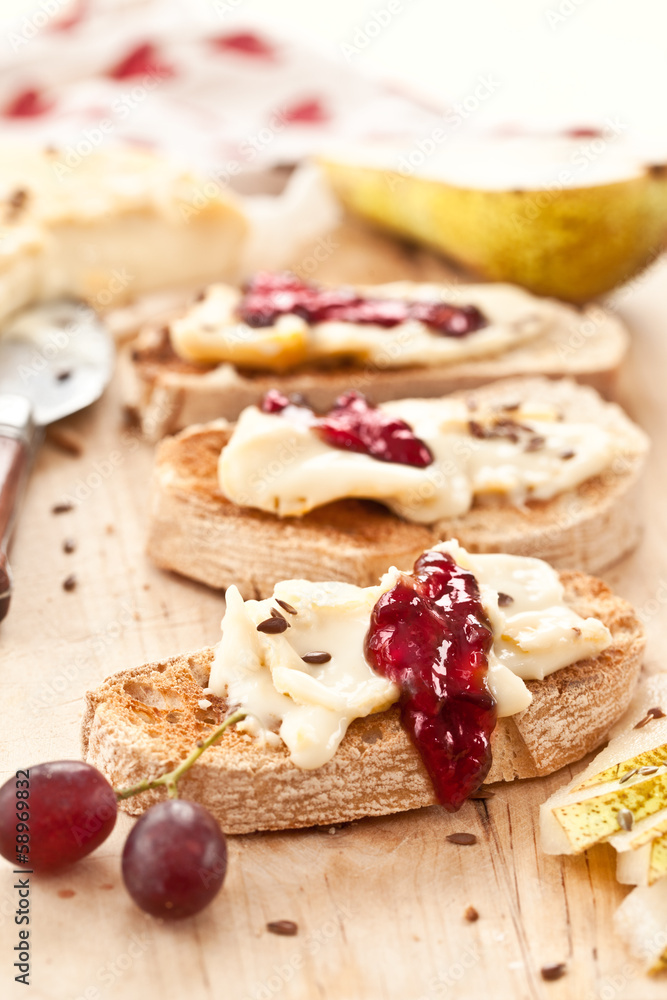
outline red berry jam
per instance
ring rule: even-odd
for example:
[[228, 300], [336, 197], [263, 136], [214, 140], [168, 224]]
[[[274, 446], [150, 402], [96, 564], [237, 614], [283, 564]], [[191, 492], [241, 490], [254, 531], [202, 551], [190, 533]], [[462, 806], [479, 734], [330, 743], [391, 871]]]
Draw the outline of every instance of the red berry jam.
[[260, 272], [249, 284], [239, 306], [240, 319], [254, 328], [270, 326], [282, 315], [297, 314], [311, 324], [329, 321], [342, 321], [360, 324], [372, 324], [387, 328], [394, 327], [408, 320], [418, 320], [444, 336], [458, 337], [465, 336], [488, 325], [487, 319], [477, 307], [471, 305], [455, 306], [445, 303], [383, 298], [365, 298], [349, 288], [326, 289], [310, 283], [303, 282], [291, 273]]
[[269, 414], [278, 414], [283, 412], [290, 404], [290, 399], [278, 390], [272, 389], [267, 392], [262, 400], [261, 407], [262, 411]]
[[449, 554], [430, 550], [417, 560], [412, 574], [404, 574], [399, 582], [379, 599], [373, 610], [365, 647], [366, 658], [374, 671], [400, 686], [401, 720], [419, 751], [440, 802], [450, 811], [456, 811], [483, 781], [491, 765], [490, 738], [496, 723], [496, 706], [487, 686], [488, 658], [494, 635], [481, 602], [477, 581], [471, 573], [457, 565]]
[[328, 414], [318, 418], [301, 397], [288, 397], [277, 390], [269, 390], [260, 405], [263, 412], [275, 414], [284, 412], [290, 405], [310, 410], [312, 417], [311, 427], [325, 443], [334, 448], [362, 453], [378, 460], [423, 468], [433, 463], [433, 456], [427, 445], [415, 435], [407, 423], [384, 412], [368, 401], [362, 394], [351, 391], [339, 397]]
[[414, 434], [410, 426], [404, 421], [388, 414], [373, 405], [363, 395], [351, 390], [337, 399], [331, 411], [316, 422], [316, 429], [322, 439], [333, 447], [363, 453], [379, 460], [423, 468], [433, 463], [433, 456], [427, 445]]

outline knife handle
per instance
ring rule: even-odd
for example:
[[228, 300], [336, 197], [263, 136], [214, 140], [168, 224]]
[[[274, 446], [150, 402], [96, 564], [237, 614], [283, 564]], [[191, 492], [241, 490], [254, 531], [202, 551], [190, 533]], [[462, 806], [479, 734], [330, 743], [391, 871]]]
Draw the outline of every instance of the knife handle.
[[7, 556], [7, 551], [29, 465], [30, 445], [34, 430], [31, 415], [31, 407], [28, 401], [21, 397], [1, 396], [0, 401], [0, 622], [7, 615], [11, 598], [12, 576]]

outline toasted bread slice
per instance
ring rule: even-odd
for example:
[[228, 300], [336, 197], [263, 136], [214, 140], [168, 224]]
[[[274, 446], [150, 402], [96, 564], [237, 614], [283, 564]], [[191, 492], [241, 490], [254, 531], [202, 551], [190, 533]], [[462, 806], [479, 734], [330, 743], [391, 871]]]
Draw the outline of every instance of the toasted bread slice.
[[354, 387], [376, 402], [400, 398], [441, 396], [457, 390], [469, 390], [495, 380], [522, 375], [555, 377], [570, 376], [597, 389], [603, 396], [612, 396], [615, 378], [628, 347], [628, 332], [619, 319], [595, 304], [582, 310], [552, 302], [561, 320], [542, 337], [496, 356], [436, 367], [383, 370], [373, 367], [306, 368], [288, 374], [242, 371], [229, 364], [206, 366], [187, 362], [177, 356], [171, 345], [167, 327], [144, 330], [122, 355], [121, 366], [125, 404], [150, 441], [192, 425], [218, 419], [235, 420], [245, 407], [257, 403], [269, 388], [278, 388], [286, 394], [297, 393], [305, 395], [317, 410], [328, 410], [338, 395]]
[[500, 404], [530, 397], [559, 406], [565, 417], [590, 420], [613, 429], [623, 446], [611, 469], [548, 501], [532, 501], [522, 508], [501, 504], [475, 506], [466, 514], [427, 526], [409, 523], [372, 501], [348, 500], [328, 504], [301, 517], [281, 518], [259, 510], [238, 507], [222, 496], [217, 477], [217, 459], [232, 430], [225, 420], [194, 427], [162, 442], [157, 452], [147, 553], [158, 565], [220, 589], [235, 582], [245, 597], [267, 597], [279, 579], [339, 580], [363, 586], [371, 585], [389, 565], [410, 565], [427, 546], [454, 537], [471, 552], [499, 552], [543, 558], [557, 567], [596, 571], [620, 558], [635, 545], [641, 532], [635, 497], [647, 447], [646, 437], [615, 404], [605, 403], [593, 390], [571, 381], [539, 378], [500, 381], [465, 395]]
[[[339, 823], [372, 815], [388, 814], [434, 804], [437, 799], [418, 753], [401, 724], [399, 709], [395, 708], [354, 721], [331, 762], [316, 770], [301, 770], [292, 763], [285, 746], [271, 747], [231, 729], [198, 761], [179, 783], [179, 794], [205, 804], [228, 834]], [[546, 775], [582, 757], [601, 743], [612, 724], [627, 708], [637, 680], [644, 644], [642, 626], [630, 605], [613, 594], [600, 580], [574, 572], [561, 573], [566, 602], [583, 616], [595, 616], [605, 623], [612, 633], [613, 644], [595, 658], [579, 662], [538, 681], [526, 682], [534, 698], [527, 711], [499, 720], [492, 738], [493, 764], [485, 783]], [[197, 741], [206, 737], [228, 712], [224, 700], [203, 690], [208, 682], [215, 649], [209, 648], [125, 671], [106, 679], [97, 690], [88, 693], [82, 733], [84, 758], [102, 771], [116, 788], [130, 786], [145, 778], [155, 778], [187, 755]], [[122, 802], [122, 807], [135, 816], [163, 797], [162, 791], [151, 791]]]

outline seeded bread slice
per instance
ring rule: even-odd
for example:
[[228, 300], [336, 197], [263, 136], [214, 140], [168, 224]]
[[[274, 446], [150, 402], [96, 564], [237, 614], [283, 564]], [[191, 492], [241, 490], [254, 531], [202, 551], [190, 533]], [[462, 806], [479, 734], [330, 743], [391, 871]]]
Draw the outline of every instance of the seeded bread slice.
[[270, 596], [276, 581], [288, 578], [319, 580], [337, 579], [363, 586], [371, 585], [391, 564], [408, 568], [426, 546], [454, 537], [471, 552], [499, 551], [548, 559], [556, 567], [596, 571], [617, 560], [637, 543], [640, 531], [636, 492], [647, 449], [647, 439], [617, 405], [604, 402], [594, 391], [571, 380], [507, 379], [467, 394], [482, 402], [513, 403], [529, 397], [559, 406], [566, 418], [592, 420], [613, 429], [623, 444], [618, 457], [608, 471], [549, 501], [534, 501], [519, 509], [508, 504], [474, 506], [467, 514], [428, 526], [409, 523], [372, 501], [346, 500], [326, 505], [298, 518], [281, 518], [267, 512], [235, 506], [221, 494], [217, 479], [217, 459], [233, 428], [225, 420], [194, 427], [162, 442], [157, 450], [147, 553], [158, 565], [219, 589], [236, 582], [245, 598]]
[[284, 375], [240, 370], [231, 365], [205, 366], [182, 361], [173, 351], [167, 327], [144, 330], [120, 358], [124, 400], [147, 438], [154, 441], [188, 426], [221, 418], [234, 421], [245, 407], [257, 403], [269, 388], [277, 388], [288, 394], [296, 392], [305, 395], [318, 410], [328, 410], [337, 396], [351, 388], [359, 389], [375, 403], [399, 398], [440, 396], [458, 390], [468, 390], [498, 379], [522, 375], [570, 376], [608, 396], [613, 394], [614, 380], [628, 348], [628, 332], [619, 319], [595, 304], [581, 310], [553, 301], [560, 321], [544, 336], [499, 355], [445, 366], [384, 370], [375, 367], [345, 366], [327, 369], [310, 368]]
[[[340, 823], [366, 816], [387, 814], [433, 805], [437, 801], [420, 757], [401, 724], [397, 706], [389, 710], [354, 721], [332, 761], [317, 770], [301, 770], [292, 763], [284, 746], [273, 748], [231, 729], [200, 758], [179, 784], [179, 794], [202, 803], [217, 817], [224, 831], [232, 834]], [[598, 746], [630, 701], [639, 672], [644, 645], [643, 629], [633, 609], [595, 578], [572, 572], [561, 574], [568, 603], [583, 616], [597, 616], [612, 630], [613, 644], [600, 655], [558, 671], [542, 681], [527, 682], [534, 699], [527, 711], [499, 721], [492, 738], [493, 764], [486, 783], [542, 776], [578, 759]], [[88, 695], [82, 734], [83, 757], [102, 771], [116, 788], [131, 786], [144, 778], [155, 778], [186, 756], [190, 749], [224, 719], [229, 708], [220, 697], [204, 693], [215, 651], [213, 647], [115, 674]], [[163, 797], [161, 791], [152, 791], [122, 802], [121, 807], [135, 816]]]

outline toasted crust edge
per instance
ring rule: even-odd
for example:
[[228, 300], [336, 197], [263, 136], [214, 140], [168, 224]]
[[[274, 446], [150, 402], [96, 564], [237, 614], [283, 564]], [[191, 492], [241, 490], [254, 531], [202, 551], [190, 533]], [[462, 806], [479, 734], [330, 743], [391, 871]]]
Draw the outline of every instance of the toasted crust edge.
[[[436, 800], [422, 761], [401, 724], [398, 708], [354, 721], [332, 761], [315, 771], [300, 770], [290, 761], [285, 747], [267, 748], [230, 729], [219, 743], [209, 749], [180, 782], [180, 794], [203, 804], [215, 815], [225, 832], [234, 834], [340, 823], [367, 816], [382, 815], [433, 805]], [[613, 644], [600, 655], [557, 672], [540, 682], [529, 682], [534, 701], [524, 713], [498, 722], [492, 741], [494, 760], [485, 783], [535, 777], [553, 772], [596, 748], [630, 701], [639, 673], [644, 641], [642, 625], [630, 605], [613, 594], [600, 580], [570, 571], [561, 575], [568, 603], [583, 615], [599, 617], [612, 630]], [[82, 729], [83, 758], [100, 769], [115, 787], [127, 787], [144, 778], [153, 778], [184, 757], [194, 744], [223, 719], [227, 708], [223, 700], [207, 694], [211, 707], [203, 710], [196, 704], [208, 677], [214, 651], [212, 647], [120, 672], [87, 694]], [[122, 802], [122, 808], [136, 816], [164, 796], [153, 790]]]
[[148, 440], [154, 441], [196, 423], [204, 423], [220, 418], [234, 421], [246, 406], [256, 404], [269, 389], [279, 387], [283, 392], [304, 394], [317, 409], [329, 409], [337, 396], [353, 387], [360, 390], [376, 403], [399, 398], [441, 396], [458, 390], [469, 391], [494, 380], [521, 376], [570, 377], [599, 391], [605, 398], [613, 395], [616, 379], [629, 343], [628, 331], [616, 316], [595, 304], [578, 310], [564, 304], [552, 302], [562, 315], [562, 325], [543, 340], [516, 348], [501, 355], [444, 366], [390, 370], [367, 366], [280, 374], [243, 372], [226, 363], [209, 370], [164, 357], [163, 332], [147, 327], [121, 356], [120, 365], [124, 401]]
[[358, 500], [339, 501], [300, 517], [278, 519], [275, 515], [229, 503], [219, 491], [215, 459], [232, 429], [225, 421], [194, 427], [160, 443], [156, 457], [147, 551], [155, 564], [219, 589], [235, 582], [245, 597], [269, 596], [277, 580], [300, 577], [312, 580], [338, 579], [364, 586], [371, 585], [389, 565], [410, 566], [425, 547], [453, 537], [472, 552], [500, 552], [544, 558], [557, 568], [575, 568], [594, 573], [615, 562], [636, 545], [642, 530], [636, 506], [648, 443], [646, 438], [616, 404], [606, 403], [592, 390], [568, 379], [557, 382], [539, 378], [497, 381], [474, 392], [475, 398], [503, 403], [528, 393], [581, 417], [583, 413], [623, 435], [624, 449], [610, 469], [549, 501], [530, 503], [525, 511], [509, 505], [475, 506], [465, 515], [427, 526], [408, 523], [378, 505]]

